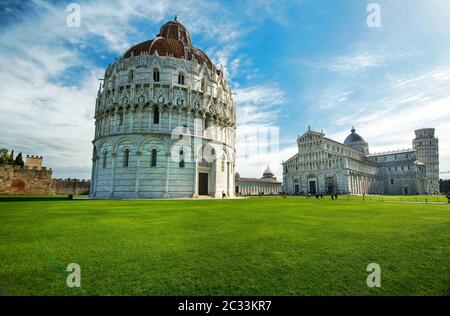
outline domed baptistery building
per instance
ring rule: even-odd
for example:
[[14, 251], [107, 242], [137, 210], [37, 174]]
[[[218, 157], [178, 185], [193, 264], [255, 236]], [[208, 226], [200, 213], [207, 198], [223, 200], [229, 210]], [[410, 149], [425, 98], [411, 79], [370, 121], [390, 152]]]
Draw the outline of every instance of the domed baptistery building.
[[208, 196], [215, 197], [234, 196], [236, 110], [233, 105], [231, 89], [224, 77], [223, 70], [217, 68], [203, 51], [193, 46], [188, 30], [175, 19], [163, 25], [155, 39], [149, 40], [133, 46], [118, 60], [106, 68], [103, 86], [99, 88], [95, 111], [95, 134], [93, 154], [92, 180], [90, 197], [100, 199], [119, 198], [170, 198]]

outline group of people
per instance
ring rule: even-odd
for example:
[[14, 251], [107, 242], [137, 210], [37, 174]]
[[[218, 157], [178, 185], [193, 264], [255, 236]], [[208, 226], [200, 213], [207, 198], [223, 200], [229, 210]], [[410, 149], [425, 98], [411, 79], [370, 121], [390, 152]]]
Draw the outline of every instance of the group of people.
[[[331, 196], [332, 200], [337, 200], [338, 198], [338, 194], [336, 193], [332, 193]], [[321, 192], [320, 194], [316, 193], [315, 196], [316, 199], [323, 199], [323, 195]], [[307, 198], [312, 198], [312, 197], [311, 193], [308, 193]]]

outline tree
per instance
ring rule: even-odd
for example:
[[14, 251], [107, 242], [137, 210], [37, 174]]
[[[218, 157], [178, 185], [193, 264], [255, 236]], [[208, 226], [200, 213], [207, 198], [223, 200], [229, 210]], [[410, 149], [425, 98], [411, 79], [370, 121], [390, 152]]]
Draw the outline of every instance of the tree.
[[440, 182], [440, 189], [441, 193], [448, 194], [446, 193], [450, 192], [450, 180], [445, 180], [441, 179]]
[[14, 150], [12, 150], [10, 155], [8, 164], [12, 164], [14, 167]]
[[6, 148], [0, 148], [0, 166], [8, 165], [10, 157]]
[[15, 159], [14, 164], [15, 165], [22, 166], [22, 167], [24, 166], [24, 162], [22, 157], [22, 153], [20, 152]]

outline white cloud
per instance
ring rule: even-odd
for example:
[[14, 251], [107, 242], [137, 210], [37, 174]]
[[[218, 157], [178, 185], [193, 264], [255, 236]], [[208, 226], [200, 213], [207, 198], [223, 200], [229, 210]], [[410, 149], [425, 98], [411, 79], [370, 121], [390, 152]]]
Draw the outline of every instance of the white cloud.
[[234, 98], [234, 102], [237, 109], [238, 125], [247, 125], [251, 124], [264, 125], [269, 125], [273, 123], [277, 120], [279, 112], [281, 111], [281, 107], [284, 102], [284, 95], [281, 89], [274, 84], [260, 85], [243, 88], [236, 88], [233, 90], [235, 95]]
[[[244, 54], [237, 56], [238, 40], [252, 29], [241, 25], [242, 20], [236, 18], [236, 13], [217, 2], [210, 2], [163, 0], [154, 1], [136, 0], [89, 1], [81, 2], [81, 28], [69, 28], [66, 24], [67, 11], [65, 5], [35, 0], [25, 12], [32, 12], [22, 20], [8, 25], [0, 35], [0, 59], [7, 61], [1, 64], [0, 92], [1, 104], [0, 129], [3, 135], [0, 145], [26, 153], [44, 155], [46, 166], [53, 167], [55, 176], [90, 177], [91, 142], [94, 130], [93, 112], [97, 88], [104, 69], [98, 68], [89, 56], [97, 54], [103, 60], [110, 53], [120, 54], [134, 43], [154, 37], [160, 29], [143, 29], [142, 24], [157, 26], [163, 23], [169, 14], [177, 14], [180, 22], [187, 26], [193, 36], [199, 36], [209, 47], [208, 52], [215, 63], [223, 65], [226, 75], [232, 77], [239, 73], [246, 74], [245, 68], [251, 64]], [[246, 124], [256, 121], [270, 123], [275, 119], [277, 112], [271, 105], [278, 105], [281, 95], [278, 89], [258, 86], [252, 88], [238, 89], [237, 100], [242, 114], [240, 122]], [[270, 17], [269, 13], [260, 16], [258, 22]]]
[[238, 154], [237, 157], [236, 169], [242, 177], [260, 177], [268, 164], [275, 173], [281, 175], [281, 168], [280, 164], [281, 160], [279, 127], [274, 125], [282, 108], [284, 101], [284, 92], [276, 86], [267, 84], [234, 89], [235, 94], [234, 101], [237, 111], [238, 122], [236, 148]]

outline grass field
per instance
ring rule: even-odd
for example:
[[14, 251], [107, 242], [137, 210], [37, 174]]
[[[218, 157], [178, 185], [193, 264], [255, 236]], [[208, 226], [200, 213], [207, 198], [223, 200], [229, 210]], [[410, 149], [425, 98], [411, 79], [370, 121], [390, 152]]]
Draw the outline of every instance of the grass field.
[[[450, 295], [450, 205], [403, 203], [362, 202], [341, 198], [337, 201], [293, 198], [258, 198], [237, 200], [135, 201], [108, 201], [41, 199], [0, 199], [0, 292], [4, 295]], [[66, 266], [73, 261], [81, 266], [81, 289], [71, 289], [66, 286]], [[368, 288], [366, 266], [373, 262], [381, 265], [381, 288]]]

